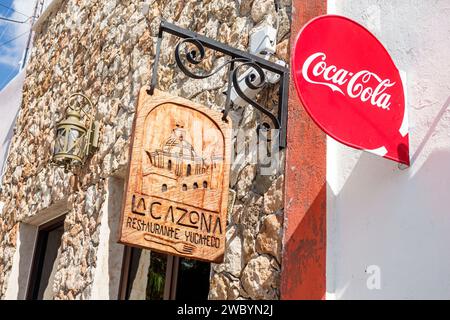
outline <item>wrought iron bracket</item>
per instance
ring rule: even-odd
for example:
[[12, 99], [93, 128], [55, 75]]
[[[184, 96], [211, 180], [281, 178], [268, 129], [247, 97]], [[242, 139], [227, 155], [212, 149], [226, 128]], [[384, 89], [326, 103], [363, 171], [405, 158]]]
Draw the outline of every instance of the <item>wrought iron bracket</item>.
[[[232, 105], [230, 95], [233, 88], [239, 97], [268, 117], [271, 121], [273, 125], [267, 125], [271, 128], [279, 130], [279, 144], [280, 148], [284, 148], [286, 144], [287, 110], [289, 79], [289, 69], [258, 56], [226, 45], [215, 40], [185, 29], [179, 27], [163, 20], [160, 24], [157, 42], [156, 53], [153, 68], [150, 87], [147, 93], [152, 94], [157, 85], [157, 77], [160, 57], [161, 45], [164, 33], [168, 33], [180, 38], [174, 52], [177, 65], [185, 75], [195, 79], [205, 79], [215, 74], [223, 68], [228, 66], [228, 79], [225, 106], [223, 112], [223, 119], [225, 122]], [[260, 78], [257, 82], [249, 76], [245, 77], [245, 85], [252, 90], [261, 89], [267, 86], [266, 75], [265, 71], [270, 72], [279, 76], [278, 103], [277, 113], [275, 114], [247, 96], [241, 86], [243, 81], [239, 81], [239, 73], [245, 68], [251, 68], [255, 70]], [[205, 57], [205, 48], [220, 52], [230, 58], [211, 72], [200, 74], [193, 71], [186, 65], [185, 61], [192, 66], [199, 65]], [[187, 49], [187, 43], [192, 49]], [[184, 59], [181, 57], [184, 53]]]

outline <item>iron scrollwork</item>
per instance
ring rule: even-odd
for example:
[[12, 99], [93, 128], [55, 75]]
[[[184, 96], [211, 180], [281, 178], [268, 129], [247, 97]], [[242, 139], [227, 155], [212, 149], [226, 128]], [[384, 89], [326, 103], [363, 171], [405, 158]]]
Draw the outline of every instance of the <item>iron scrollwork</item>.
[[200, 75], [191, 71], [185, 64], [181, 56], [181, 52], [184, 44], [190, 44], [195, 47], [189, 50], [186, 46], [184, 52], [186, 59], [190, 64], [194, 65], [198, 65], [204, 60], [206, 51], [204, 47], [201, 42], [194, 38], [187, 38], [180, 41], [177, 45], [175, 49], [175, 59], [179, 68], [188, 76], [195, 79], [204, 79], [212, 76], [217, 73], [222, 69], [233, 62], [246, 61], [245, 59], [232, 59], [225, 62], [210, 73]]
[[[286, 137], [287, 103], [287, 91], [289, 74], [288, 69], [254, 55], [228, 46], [190, 31], [180, 28], [172, 24], [162, 21], [158, 37], [157, 48], [149, 94], [152, 94], [157, 82], [157, 70], [159, 62], [159, 56], [163, 32], [167, 32], [181, 38], [176, 47], [174, 52], [177, 65], [184, 74], [193, 79], [203, 79], [208, 78], [216, 74], [221, 70], [228, 66], [229, 70], [228, 79], [227, 97], [223, 113], [223, 119], [225, 122], [231, 107], [230, 98], [230, 93], [233, 87], [239, 97], [268, 117], [272, 123], [272, 128], [280, 130], [280, 147], [285, 147]], [[272, 72], [280, 75], [280, 82], [278, 108], [278, 113], [276, 116], [253, 99], [246, 95], [242, 87], [242, 83], [252, 90], [263, 89], [267, 84], [265, 71]], [[228, 55], [230, 58], [210, 72], [195, 72], [192, 67], [199, 66], [204, 60], [206, 56], [206, 51], [205, 47]], [[257, 73], [258, 77], [254, 77], [253, 73], [249, 73], [244, 79], [240, 81], [239, 77], [243, 70], [247, 70], [251, 68]]]
[[233, 86], [239, 96], [243, 99], [248, 103], [264, 114], [270, 118], [273, 124], [275, 129], [280, 129], [280, 124], [277, 118], [269, 111], [259, 104], [254, 100], [249, 98], [242, 90], [238, 80], [238, 73], [241, 68], [245, 66], [248, 66], [252, 68], [258, 73], [259, 77], [259, 82], [255, 83], [250, 74], [245, 77], [245, 83], [250, 89], [255, 90], [262, 88], [266, 85], [266, 76], [264, 72], [260, 66], [253, 62], [249, 61], [241, 64], [234, 69], [232, 73], [232, 80]]

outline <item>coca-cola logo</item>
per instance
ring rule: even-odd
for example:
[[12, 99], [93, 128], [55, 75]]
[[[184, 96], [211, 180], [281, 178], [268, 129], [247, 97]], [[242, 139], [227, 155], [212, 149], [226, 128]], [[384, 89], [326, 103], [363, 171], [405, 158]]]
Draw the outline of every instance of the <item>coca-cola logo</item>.
[[[335, 91], [343, 95], [347, 95], [351, 98], [355, 99], [359, 99], [363, 102], [369, 102], [374, 106], [389, 110], [391, 95], [385, 92], [387, 88], [391, 87], [396, 84], [389, 79], [382, 79], [376, 74], [367, 70], [362, 70], [355, 73], [342, 68], [338, 69], [335, 65], [327, 65], [326, 58], [326, 54], [322, 52], [318, 52], [313, 54], [307, 58], [303, 65], [302, 74], [306, 81], [313, 84], [328, 86], [333, 91]], [[312, 74], [314, 77], [323, 79], [323, 81], [313, 81], [308, 74]], [[374, 79], [378, 82], [375, 87], [370, 87], [369, 82]]]
[[319, 17], [309, 22], [301, 31], [295, 44], [292, 59], [293, 76], [296, 88], [303, 105], [313, 119], [328, 135], [341, 142], [352, 147], [369, 151], [402, 163], [409, 164], [409, 150], [407, 118], [405, 112], [403, 85], [399, 72], [385, 48], [369, 31], [355, 22], [340, 16], [329, 15]]

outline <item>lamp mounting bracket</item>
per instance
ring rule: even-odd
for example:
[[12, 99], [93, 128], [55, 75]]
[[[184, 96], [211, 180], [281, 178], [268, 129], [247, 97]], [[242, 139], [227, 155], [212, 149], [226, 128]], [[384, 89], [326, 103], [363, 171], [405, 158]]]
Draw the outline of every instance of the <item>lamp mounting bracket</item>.
[[[269, 118], [272, 122], [263, 126], [279, 130], [279, 148], [284, 148], [286, 144], [287, 110], [289, 79], [289, 69], [279, 64], [272, 62], [261, 57], [229, 46], [222, 43], [189, 30], [184, 29], [166, 21], [161, 21], [159, 30], [150, 86], [148, 94], [152, 95], [156, 87], [162, 39], [165, 32], [180, 38], [174, 52], [177, 65], [185, 75], [194, 79], [204, 79], [210, 77], [223, 68], [228, 67], [228, 80], [226, 94], [226, 100], [223, 112], [223, 118], [225, 122], [232, 105], [231, 97], [232, 89], [246, 103], [252, 106]], [[279, 77], [278, 100], [278, 107], [276, 113], [259, 104], [254, 97], [248, 97], [246, 88], [253, 91], [265, 89], [272, 84], [266, 80], [266, 74], [271, 74]], [[192, 66], [199, 66], [205, 57], [205, 48], [219, 52], [230, 58], [211, 72], [198, 73], [192, 70]], [[247, 69], [253, 70], [243, 78], [238, 76]]]

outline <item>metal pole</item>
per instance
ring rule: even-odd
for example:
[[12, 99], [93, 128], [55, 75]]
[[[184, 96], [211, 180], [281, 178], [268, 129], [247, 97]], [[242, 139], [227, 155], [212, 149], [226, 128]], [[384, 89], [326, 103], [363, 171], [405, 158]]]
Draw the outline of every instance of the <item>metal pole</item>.
[[43, 1], [45, 0], [36, 0], [34, 11], [32, 17], [30, 24], [30, 31], [28, 37], [26, 49], [25, 49], [21, 68], [19, 69], [21, 70], [25, 67], [27, 60], [28, 53], [29, 51], [31, 46], [33, 33], [32, 28], [36, 19], [38, 16], [38, 8], [40, 4], [40, 9], [39, 16], [42, 12], [43, 6]]

